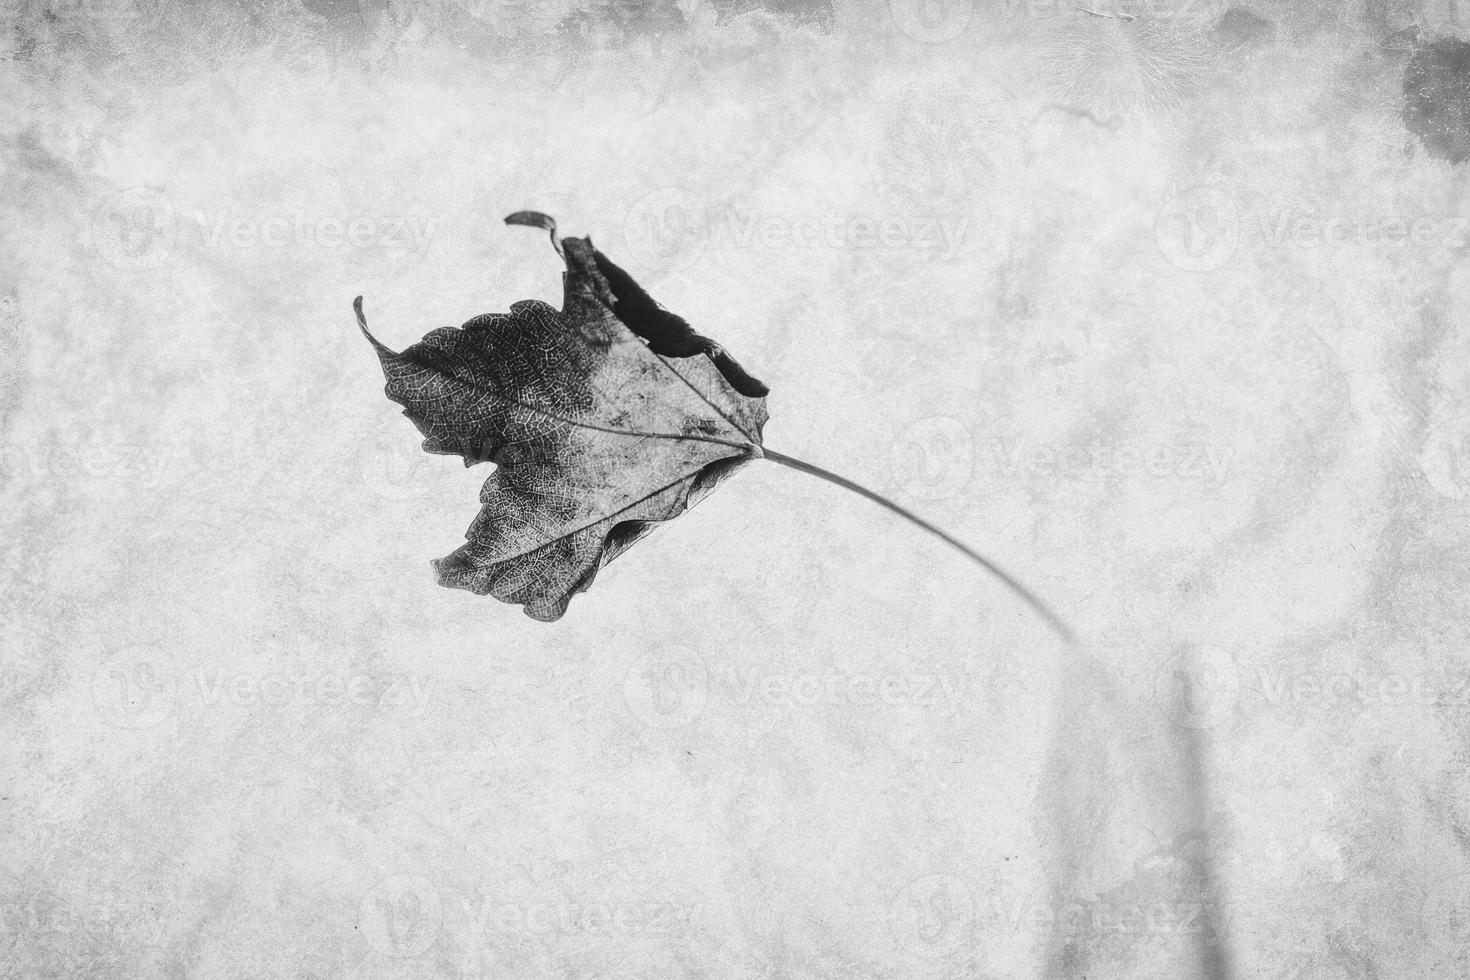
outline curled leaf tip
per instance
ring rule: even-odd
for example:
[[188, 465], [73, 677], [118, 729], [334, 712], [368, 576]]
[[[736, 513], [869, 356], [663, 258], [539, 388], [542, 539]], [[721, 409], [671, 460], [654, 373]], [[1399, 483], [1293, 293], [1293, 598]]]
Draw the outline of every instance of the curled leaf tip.
[[380, 354], [392, 353], [370, 333], [367, 325], [363, 308], [363, 298], [360, 294], [353, 300], [353, 306], [360, 331]]
[[560, 238], [557, 233], [557, 225], [555, 219], [550, 216], [540, 212], [527, 210], [515, 212], [503, 218], [507, 225], [517, 225], [538, 228], [548, 231], [553, 245], [559, 255], [564, 255], [563, 249]]
[[541, 228], [554, 233], [557, 227], [555, 219], [550, 216], [540, 212], [526, 210], [515, 212], [503, 218], [507, 225], [518, 225]]

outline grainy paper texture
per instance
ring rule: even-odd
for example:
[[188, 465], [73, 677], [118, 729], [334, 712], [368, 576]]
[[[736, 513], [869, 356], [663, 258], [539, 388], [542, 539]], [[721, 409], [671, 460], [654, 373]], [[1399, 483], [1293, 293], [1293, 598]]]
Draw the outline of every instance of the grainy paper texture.
[[[0, 676], [0, 975], [129, 977], [1178, 978], [1459, 977], [1470, 972], [1466, 518], [1470, 502], [1470, 212], [1453, 83], [1432, 99], [1446, 118], [1405, 117], [1404, 72], [1429, 41], [1470, 33], [1464, 3], [1103, 0], [1089, 12], [1047, 0], [716, 2], [10, 0], [0, 41], [0, 362], [3, 672]], [[866, 501], [760, 463], [613, 564], [555, 625], [434, 582], [428, 562], [460, 544], [485, 473], [421, 451], [353, 322], [352, 297], [366, 293], [375, 333], [391, 348], [526, 298], [560, 303], [560, 263], [541, 236], [499, 222], [523, 207], [553, 213], [770, 383], [768, 443], [866, 482], [987, 552], [1054, 603], [1082, 637], [1070, 650], [994, 580]]]

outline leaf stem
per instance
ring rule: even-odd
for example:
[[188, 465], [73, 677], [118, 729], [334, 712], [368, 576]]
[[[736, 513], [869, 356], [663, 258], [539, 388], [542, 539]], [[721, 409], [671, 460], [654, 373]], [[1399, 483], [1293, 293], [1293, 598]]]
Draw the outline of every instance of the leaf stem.
[[761, 452], [764, 457], [783, 466], [809, 474], [862, 496], [886, 508], [939, 538], [958, 550], [1003, 582], [1069, 644], [1075, 643], [1075, 636], [1071, 628], [1036, 595], [994, 563], [955, 538], [889, 499], [846, 478], [814, 465], [762, 446]]

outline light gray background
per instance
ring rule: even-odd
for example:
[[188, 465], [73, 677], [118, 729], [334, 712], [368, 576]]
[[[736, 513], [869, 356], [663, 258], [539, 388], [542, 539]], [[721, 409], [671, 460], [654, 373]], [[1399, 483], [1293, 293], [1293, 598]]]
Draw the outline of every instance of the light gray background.
[[[1467, 970], [1466, 518], [1470, 500], [1465, 174], [1415, 148], [1398, 115], [1402, 27], [1463, 34], [1470, 20], [1454, 3], [1250, 3], [1226, 21], [1219, 0], [1133, 2], [1129, 22], [1038, 0], [808, 4], [794, 10], [711, 3], [221, 3], [11, 2], [0, 73], [3, 150], [3, 717], [0, 721], [0, 972], [7, 976], [382, 977], [1452, 977]], [[871, 484], [983, 549], [1051, 600], [1084, 637], [1068, 650], [1003, 589], [951, 552], [859, 498], [760, 463], [608, 568], [557, 625], [434, 583], [427, 563], [460, 543], [483, 473], [419, 451], [350, 315], [360, 292], [377, 335], [393, 346], [524, 298], [559, 300], [559, 264], [541, 234], [499, 223], [516, 208], [543, 209], [598, 245], [773, 386], [768, 443]]]

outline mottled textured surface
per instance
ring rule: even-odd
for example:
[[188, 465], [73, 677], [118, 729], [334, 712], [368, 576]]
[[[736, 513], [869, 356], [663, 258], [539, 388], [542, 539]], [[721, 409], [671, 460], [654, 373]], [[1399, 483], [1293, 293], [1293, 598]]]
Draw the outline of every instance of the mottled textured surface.
[[509, 313], [478, 315], [460, 328], [440, 327], [400, 353], [387, 349], [368, 332], [358, 303], [359, 323], [383, 365], [387, 393], [423, 433], [426, 452], [460, 456], [467, 466], [488, 462], [495, 465], [479, 495], [483, 507], [465, 535], [469, 542], [434, 564], [440, 583], [520, 605], [536, 620], [559, 620], [575, 594], [590, 587], [599, 569], [664, 521], [674, 519], [745, 462], [757, 457], [766, 413], [763, 399], [743, 397], [732, 389], [707, 355], [667, 359], [655, 353], [614, 314], [615, 296], [599, 271], [591, 243], [581, 238], [557, 243], [567, 262], [562, 309], [534, 301], [515, 303]]
[[[1470, 429], [1466, 173], [1405, 126], [1406, 69], [1428, 39], [1466, 38], [1463, 3], [1100, 3], [1097, 17], [1063, 3], [487, 3], [31, 1], [9, 5], [0, 47], [0, 532], [4, 658], [0, 686], [0, 973], [7, 976], [992, 978], [1459, 977], [1468, 974]], [[518, 207], [552, 212], [771, 384], [768, 444], [870, 483], [989, 553], [1053, 602], [1084, 638], [1069, 651], [994, 581], [865, 501], [764, 463], [628, 552], [554, 625], [432, 582], [427, 562], [459, 545], [483, 476], [435, 455], [387, 402], [348, 305], [364, 293], [376, 335], [396, 351], [436, 327], [522, 300], [561, 301], [558, 268], [499, 219]]]

